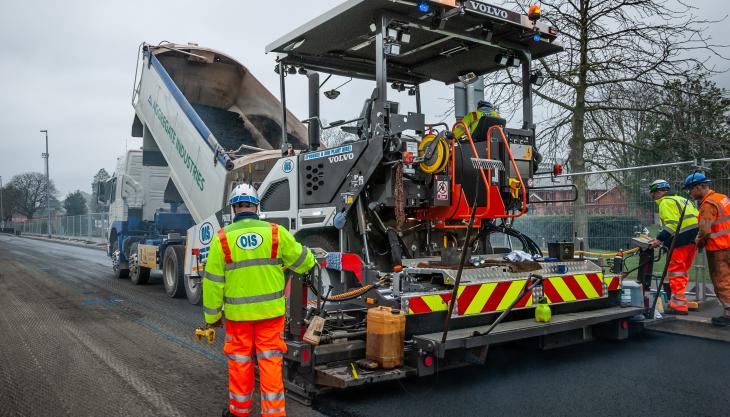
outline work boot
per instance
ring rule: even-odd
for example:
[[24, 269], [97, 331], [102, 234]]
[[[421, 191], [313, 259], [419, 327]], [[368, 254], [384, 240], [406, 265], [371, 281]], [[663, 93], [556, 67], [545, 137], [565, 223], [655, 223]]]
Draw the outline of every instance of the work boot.
[[713, 317], [711, 320], [712, 325], [720, 327], [730, 327], [730, 317], [726, 316], [720, 316], [716, 317]]
[[666, 308], [664, 314], [667, 315], [679, 315], [684, 316], [688, 315], [688, 311], [677, 310], [672, 308]]

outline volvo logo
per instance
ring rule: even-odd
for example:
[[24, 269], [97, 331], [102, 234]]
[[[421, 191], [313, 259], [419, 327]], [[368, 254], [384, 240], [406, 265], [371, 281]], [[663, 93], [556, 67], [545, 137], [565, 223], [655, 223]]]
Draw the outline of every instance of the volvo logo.
[[343, 162], [348, 160], [352, 160], [354, 159], [354, 155], [353, 153], [350, 153], [346, 154], [333, 156], [328, 158], [330, 163], [334, 163]]
[[470, 0], [466, 2], [466, 8], [474, 12], [489, 16], [494, 17], [505, 20], [515, 21], [519, 22], [519, 16], [516, 20], [515, 17], [511, 16], [512, 13], [507, 10], [487, 4], [483, 3], [479, 1]]

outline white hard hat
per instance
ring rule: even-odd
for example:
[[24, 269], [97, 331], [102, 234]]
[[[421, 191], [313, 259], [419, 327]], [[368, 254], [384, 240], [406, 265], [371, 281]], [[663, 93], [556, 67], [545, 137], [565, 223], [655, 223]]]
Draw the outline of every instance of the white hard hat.
[[661, 179], [657, 179], [657, 180], [650, 184], [649, 188], [651, 192], [654, 192], [660, 190], [666, 190], [671, 189], [671, 187], [669, 183], [665, 180]]
[[246, 202], [254, 204], [259, 205], [260, 201], [257, 192], [255, 188], [249, 184], [244, 183], [236, 186], [231, 193], [228, 201], [230, 205]]

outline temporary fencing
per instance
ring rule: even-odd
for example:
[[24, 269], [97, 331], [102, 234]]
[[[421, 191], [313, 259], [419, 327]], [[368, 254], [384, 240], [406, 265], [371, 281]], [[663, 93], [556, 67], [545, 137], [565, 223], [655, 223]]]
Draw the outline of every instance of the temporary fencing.
[[17, 221], [9, 223], [9, 227], [13, 228], [15, 232], [24, 235], [31, 235], [46, 236], [51, 235], [58, 238], [75, 239], [101, 243], [106, 242], [109, 226], [108, 213], [91, 213], [89, 214], [73, 216], [56, 216], [51, 218], [51, 226], [49, 234], [48, 217], [31, 219], [24, 221]]
[[[539, 174], [533, 179], [528, 214], [514, 221], [513, 227], [532, 238], [547, 253], [548, 242], [574, 242], [577, 250], [582, 248], [594, 255], [605, 253], [609, 255], [633, 247], [631, 239], [641, 233], [655, 237], [660, 230], [657, 205], [649, 194], [649, 185], [657, 179], [664, 179], [671, 184], [670, 194], [677, 194], [691, 199], [683, 188], [685, 177], [698, 170], [707, 172], [712, 181], [711, 186], [715, 191], [725, 194], [730, 194], [730, 158], [701, 161], [686, 161], [646, 166], [627, 167], [593, 172], [563, 174], [559, 175]], [[705, 254], [700, 252], [690, 273], [691, 282], [702, 283], [708, 280]], [[518, 240], [499, 236], [493, 245], [521, 249]], [[585, 181], [586, 186], [580, 199], [574, 186], [581, 178]], [[550, 171], [553, 166], [543, 166], [540, 171]], [[664, 260], [656, 269], [660, 273]], [[696, 290], [701, 293], [705, 286]]]

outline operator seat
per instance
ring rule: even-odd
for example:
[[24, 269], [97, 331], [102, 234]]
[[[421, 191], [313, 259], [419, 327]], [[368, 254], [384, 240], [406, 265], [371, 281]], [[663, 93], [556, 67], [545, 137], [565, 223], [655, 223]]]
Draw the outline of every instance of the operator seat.
[[[505, 129], [506, 125], [506, 119], [500, 117], [496, 117], [487, 115], [483, 115], [480, 119], [476, 127], [472, 133], [472, 138], [474, 142], [482, 142], [486, 141], [486, 137], [488, 130], [491, 126], [498, 125]], [[493, 135], [499, 135], [499, 133], [493, 131]]]

